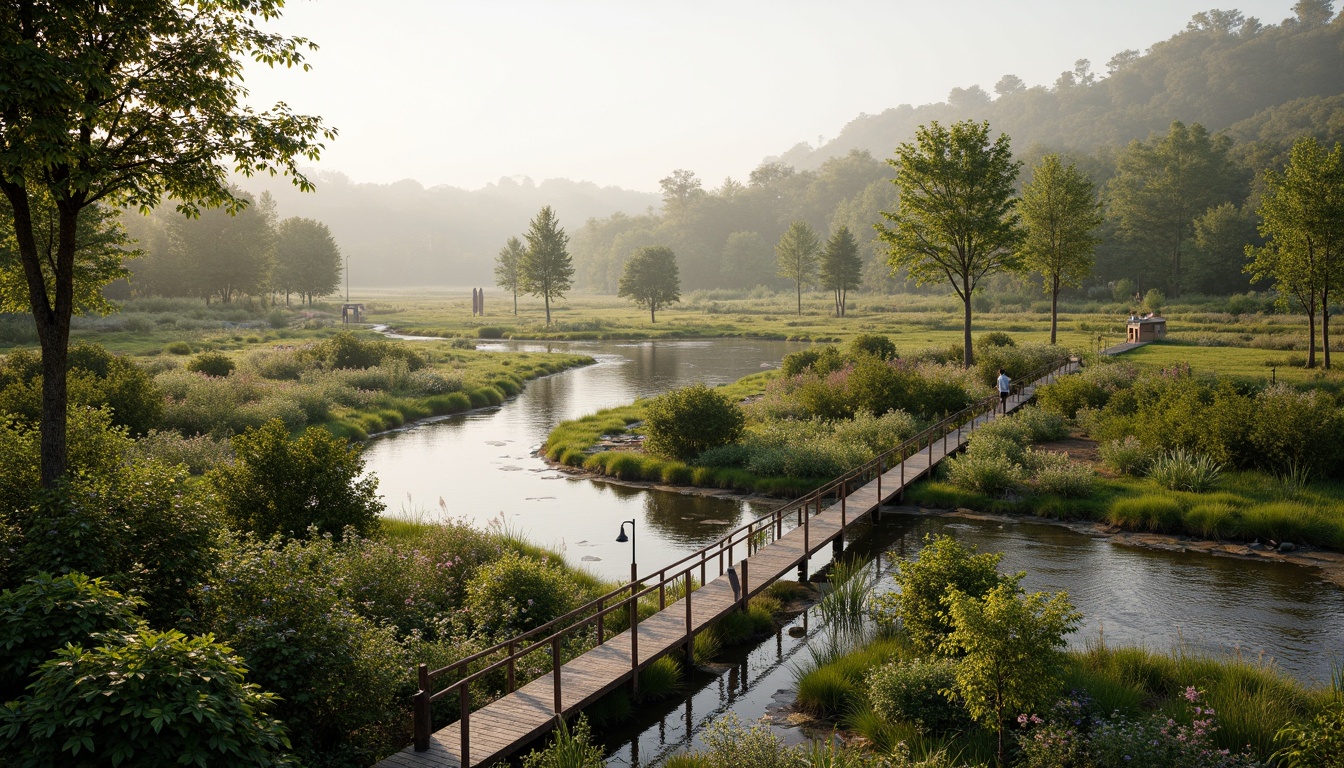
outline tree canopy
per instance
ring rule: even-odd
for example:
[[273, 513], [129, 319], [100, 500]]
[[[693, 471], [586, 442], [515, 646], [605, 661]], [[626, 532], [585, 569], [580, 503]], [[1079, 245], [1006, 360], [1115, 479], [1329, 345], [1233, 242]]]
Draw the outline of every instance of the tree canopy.
[[814, 231], [805, 221], [794, 221], [776, 245], [776, 256], [777, 274], [794, 282], [797, 293], [797, 311], [801, 316], [801, 293], [804, 285], [812, 280], [817, 268], [820, 245], [818, 238]]
[[551, 325], [551, 300], [562, 297], [570, 289], [574, 270], [567, 248], [570, 239], [560, 226], [550, 206], [546, 206], [532, 219], [529, 230], [526, 234], [527, 248], [522, 271], [522, 285], [524, 290], [544, 299], [547, 325]]
[[857, 241], [847, 226], [841, 225], [832, 234], [824, 246], [820, 262], [820, 284], [833, 292], [836, 317], [845, 317], [847, 292], [860, 286], [862, 282], [862, 262]]
[[918, 284], [947, 281], [964, 304], [964, 366], [973, 365], [971, 298], [981, 279], [994, 272], [1015, 269], [1020, 262], [1016, 249], [1021, 236], [1013, 186], [1020, 164], [1012, 159], [1009, 136], [1002, 134], [991, 141], [989, 124], [963, 121], [946, 128], [935, 121], [917, 131], [915, 143], [902, 143], [890, 163], [896, 168], [900, 198], [897, 212], [881, 212], [892, 225], [877, 224], [881, 237], [889, 245], [889, 265], [894, 269], [905, 269]]
[[1045, 290], [1051, 297], [1050, 344], [1057, 342], [1058, 297], [1062, 286], [1078, 287], [1091, 272], [1094, 263], [1093, 250], [1099, 239], [1092, 234], [1103, 220], [1093, 183], [1071, 163], [1065, 167], [1057, 154], [1049, 154], [1033, 171], [1033, 178], [1023, 189], [1020, 208], [1025, 230], [1021, 251], [1025, 266], [1045, 277]]
[[1246, 268], [1258, 278], [1271, 278], [1284, 298], [1291, 296], [1300, 303], [1308, 316], [1309, 330], [1307, 367], [1316, 365], [1316, 320], [1318, 309], [1321, 314], [1325, 367], [1330, 368], [1329, 325], [1329, 301], [1334, 290], [1344, 290], [1344, 151], [1338, 143], [1329, 153], [1313, 138], [1307, 137], [1295, 142], [1288, 167], [1281, 173], [1272, 169], [1265, 172], [1266, 191], [1259, 210], [1262, 220], [1260, 231], [1268, 240], [1263, 247], [1248, 246], [1246, 251], [1252, 262]]
[[517, 316], [517, 297], [520, 290], [523, 286], [523, 266], [526, 256], [526, 249], [522, 242], [516, 237], [510, 237], [497, 255], [495, 270], [496, 285], [512, 293], [513, 299], [513, 313]]
[[[226, 185], [227, 162], [244, 174], [273, 170], [291, 174], [300, 186], [309, 186], [296, 163], [319, 158], [323, 138], [335, 135], [318, 118], [296, 114], [282, 103], [260, 113], [245, 105], [244, 62], [304, 67], [309, 41], [264, 30], [255, 21], [279, 16], [282, 0], [224, 0], [196, 5], [156, 0], [137, 2], [86, 3], [73, 0], [34, 0], [0, 7], [0, 188], [12, 208], [14, 236], [43, 353], [42, 481], [49, 488], [66, 472], [66, 396], [65, 353], [76, 296], [75, 270], [80, 212], [95, 204], [149, 208], [170, 195], [187, 214], [215, 205], [237, 210], [245, 205]], [[43, 258], [36, 236], [35, 197], [47, 194], [56, 206], [56, 244], [50, 261]], [[50, 266], [50, 281], [43, 274], [44, 261]]]
[[680, 279], [674, 251], [664, 246], [647, 246], [637, 250], [627, 263], [619, 285], [619, 296], [632, 299], [639, 306], [649, 309], [651, 322], [656, 322], [656, 312], [658, 308], [680, 300]]
[[276, 229], [274, 286], [285, 292], [287, 304], [290, 291], [297, 292], [310, 306], [315, 298], [329, 295], [339, 288], [342, 271], [341, 251], [327, 225], [314, 219], [291, 217], [280, 222]]

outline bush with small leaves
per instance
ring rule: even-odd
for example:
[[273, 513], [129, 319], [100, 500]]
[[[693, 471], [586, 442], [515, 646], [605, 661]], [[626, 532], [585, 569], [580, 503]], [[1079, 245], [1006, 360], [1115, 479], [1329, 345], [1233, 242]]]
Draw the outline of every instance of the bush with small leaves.
[[807, 763], [801, 750], [788, 746], [768, 726], [757, 723], [748, 728], [743, 726], [736, 714], [730, 713], [726, 716], [718, 718], [705, 730], [702, 738], [708, 750], [708, 757], [713, 765], [737, 768], [807, 768]]
[[[100, 346], [80, 342], [69, 348], [67, 381], [69, 402], [73, 406], [107, 408], [115, 425], [127, 427], [132, 434], [142, 434], [157, 424], [163, 412], [164, 395], [148, 372], [129, 358], [114, 354]], [[29, 350], [15, 350], [0, 363], [0, 413], [10, 413], [36, 423], [41, 415], [41, 355]]]
[[372, 531], [384, 506], [376, 493], [377, 478], [363, 476], [364, 462], [358, 448], [322, 429], [312, 427], [293, 439], [282, 421], [275, 419], [232, 439], [235, 462], [215, 469], [206, 476], [208, 484], [217, 495], [221, 510], [236, 526], [266, 536], [277, 533], [298, 537], [306, 536], [310, 528], [339, 537], [348, 525], [364, 536]]
[[887, 336], [874, 334], [862, 334], [851, 340], [848, 351], [851, 358], [857, 358], [864, 355], [873, 356], [884, 361], [894, 360], [898, 357], [896, 346]]
[[722, 394], [702, 384], [697, 384], [669, 392], [654, 399], [648, 404], [643, 429], [646, 435], [645, 449], [650, 452], [684, 461], [693, 459], [706, 450], [736, 442], [742, 434], [746, 419], [741, 408]]
[[295, 749], [305, 765], [366, 766], [395, 747], [396, 731], [386, 725], [405, 715], [402, 704], [414, 689], [406, 648], [397, 638], [397, 628], [372, 621], [362, 615], [346, 590], [345, 573], [333, 548], [339, 546], [323, 536], [313, 540], [285, 540], [277, 536], [264, 542], [246, 534], [226, 539], [214, 581], [201, 588], [201, 620], [246, 661], [252, 681], [280, 697], [274, 713], [285, 722], [304, 726], [294, 732]]
[[955, 661], [935, 657], [928, 659], [917, 658], [891, 662], [873, 671], [868, 680], [868, 697], [876, 712], [889, 722], [909, 722], [925, 733], [943, 733], [960, 729], [970, 724], [970, 720], [959, 700], [946, 694], [955, 684]]
[[245, 666], [230, 648], [207, 636], [190, 638], [175, 630], [161, 633], [144, 630], [136, 633], [103, 635], [96, 647], [66, 646], [42, 667], [31, 694], [7, 706], [0, 716], [0, 751], [14, 768], [43, 768], [54, 765], [107, 766], [164, 766], [171, 765], [276, 767], [298, 765], [287, 753], [290, 745], [283, 724], [270, 716], [276, 697], [245, 681]]
[[1052, 452], [1036, 452], [1029, 452], [1029, 463], [1032, 467], [1032, 476], [1037, 491], [1042, 494], [1073, 498], [1085, 498], [1091, 495], [1095, 487], [1095, 474], [1089, 466], [1069, 460], [1067, 454]]
[[949, 536], [926, 537], [917, 558], [903, 560], [895, 579], [901, 592], [886, 593], [876, 603], [875, 612], [886, 615], [885, 623], [892, 623], [893, 618], [899, 619], [917, 651], [928, 653], [936, 652], [953, 627], [942, 603], [944, 596], [954, 591], [974, 597], [982, 596], [1001, 584], [1015, 585], [1022, 576], [1002, 576], [997, 569], [1002, 553], [975, 553], [974, 547], [968, 548]]
[[507, 637], [541, 625], [575, 608], [579, 589], [573, 580], [556, 565], [511, 551], [505, 551], [499, 558], [480, 567], [466, 585], [466, 605], [476, 626], [495, 636]]
[[1147, 448], [1135, 437], [1131, 435], [1119, 440], [1115, 440], [1103, 443], [1097, 451], [1103, 464], [1114, 471], [1133, 477], [1138, 477], [1146, 474], [1157, 453]]
[[192, 358], [185, 366], [186, 370], [199, 373], [213, 377], [228, 377], [236, 367], [235, 362], [229, 356], [219, 352], [204, 352]]

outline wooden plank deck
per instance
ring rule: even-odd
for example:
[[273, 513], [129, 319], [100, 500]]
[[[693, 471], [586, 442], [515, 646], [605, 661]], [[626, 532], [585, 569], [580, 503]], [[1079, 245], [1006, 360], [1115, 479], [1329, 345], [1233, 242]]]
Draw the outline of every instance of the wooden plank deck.
[[[875, 479], [810, 518], [806, 530], [800, 525], [746, 558], [748, 596], [755, 595], [842, 535], [845, 528], [871, 513], [964, 446], [972, 431], [998, 417], [987, 413], [949, 433], [946, 440], [935, 440], [930, 447], [884, 472], [880, 483]], [[550, 730], [555, 724], [553, 676], [549, 673], [472, 713], [469, 720], [469, 759], [471, 767], [493, 764]], [[562, 709], [566, 716], [590, 704], [631, 679], [631, 634], [629, 629], [560, 667]], [[685, 597], [637, 624], [639, 667], [661, 656], [679, 652], [686, 642]], [[374, 768], [461, 768], [461, 727], [457, 721], [433, 733], [428, 751], [417, 752], [410, 746], [378, 763]], [[726, 574], [708, 581], [690, 594], [692, 630], [697, 633], [740, 605]], [[1008, 412], [1014, 411], [1034, 397], [1035, 383], [1009, 399]]]

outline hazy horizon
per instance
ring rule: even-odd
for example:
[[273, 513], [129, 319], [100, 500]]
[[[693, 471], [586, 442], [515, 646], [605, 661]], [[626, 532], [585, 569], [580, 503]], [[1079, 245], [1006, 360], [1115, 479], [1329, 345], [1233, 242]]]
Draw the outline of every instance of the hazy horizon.
[[[822, 7], [793, 2], [691, 3], [662, 6], [599, 1], [549, 5], [538, 0], [435, 2], [408, 0], [381, 5], [376, 16], [349, 0], [289, 3], [275, 30], [309, 38], [322, 47], [309, 56], [312, 72], [249, 66], [247, 84], [259, 109], [282, 99], [298, 112], [317, 114], [341, 131], [315, 168], [343, 173], [356, 183], [390, 183], [411, 178], [423, 185], [477, 189], [505, 178], [562, 178], [652, 193], [674, 168], [690, 169], [711, 189], [730, 176], [741, 181], [767, 156], [780, 154], [801, 141], [815, 146], [836, 136], [849, 120], [898, 106], [944, 101], [952, 88], [979, 85], [990, 94], [1003, 74], [1016, 74], [1030, 86], [1049, 85], [1078, 59], [1088, 59], [1101, 77], [1111, 56], [1126, 49], [1142, 50], [1181, 31], [1192, 14], [1210, 9], [1208, 0], [1138, 0], [1125, 4], [1034, 0], [1012, 5], [974, 0], [952, 15], [945, 5], [857, 1]], [[1230, 6], [1269, 25], [1292, 16], [1291, 0], [1255, 0]]]

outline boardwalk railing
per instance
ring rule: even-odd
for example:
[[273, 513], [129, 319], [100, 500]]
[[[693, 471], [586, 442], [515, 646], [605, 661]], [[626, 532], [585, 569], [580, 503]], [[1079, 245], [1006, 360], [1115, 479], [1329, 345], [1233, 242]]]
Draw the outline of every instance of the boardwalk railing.
[[[517, 670], [532, 654], [547, 653], [553, 682], [554, 712], [562, 716], [561, 667], [573, 653], [572, 640], [602, 645], [606, 639], [608, 615], [618, 614], [614, 622], [624, 629], [636, 630], [640, 622], [638, 601], [657, 593], [659, 612], [667, 608], [669, 595], [674, 602], [684, 598], [686, 619], [684, 649], [690, 660], [696, 631], [692, 621], [692, 595], [699, 586], [726, 573], [737, 582], [733, 590], [738, 609], [744, 610], [753, 591], [746, 557], [783, 536], [788, 531], [802, 527], [804, 544], [799, 567], [805, 570], [810, 555], [830, 540], [842, 545], [847, 524], [845, 501], [853, 488], [877, 481], [878, 506], [886, 499], [881, 488], [883, 474], [900, 466], [901, 474], [897, 490], [906, 487], [905, 460], [927, 450], [931, 461], [921, 473], [931, 471], [934, 446], [942, 441], [942, 456], [948, 453], [948, 436], [968, 426], [973, 433], [980, 418], [991, 414], [1000, 406], [997, 394], [946, 417], [892, 449], [805, 495], [737, 528], [707, 546], [641, 578], [632, 572], [632, 581], [542, 625], [435, 670], [418, 664], [418, 690], [413, 699], [415, 751], [428, 750], [433, 729], [432, 705], [456, 694], [460, 729], [460, 766], [471, 766], [469, 738], [471, 709], [470, 684], [503, 671], [506, 696], [518, 689]], [[841, 526], [822, 541], [811, 541], [810, 518], [839, 503], [841, 511]], [[1058, 375], [1076, 370], [1074, 362], [1055, 368], [1047, 368], [1019, 378], [1012, 391], [1019, 395], [1025, 387], [1052, 382]], [[637, 689], [639, 668], [652, 660], [638, 657], [638, 631], [630, 631], [632, 680]], [[734, 561], [735, 553], [742, 553], [741, 562]]]

